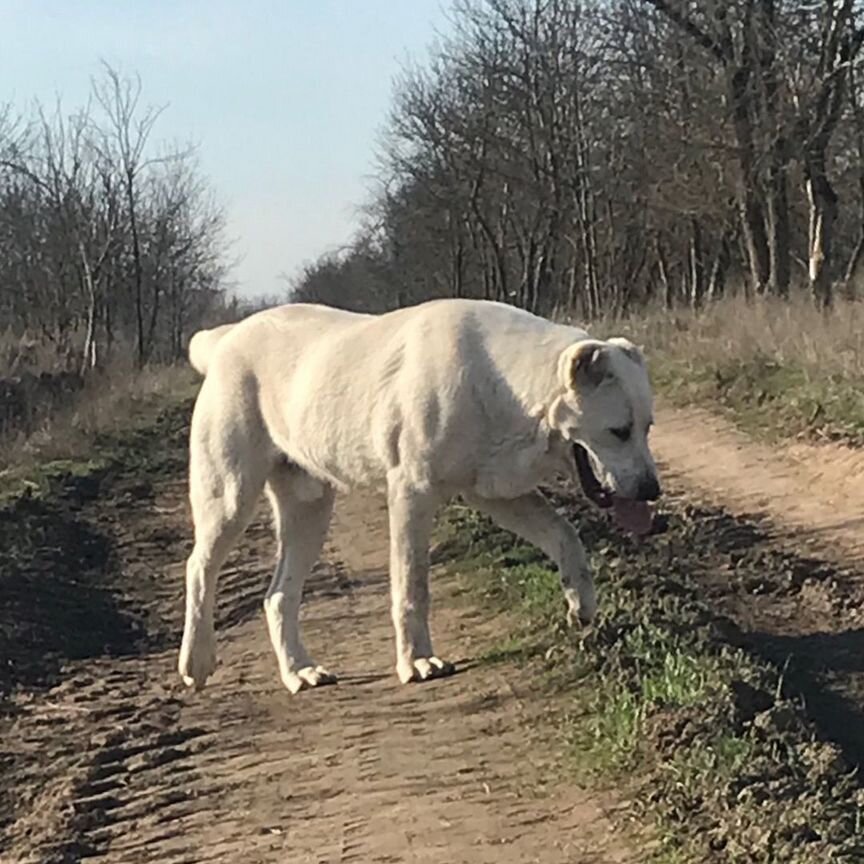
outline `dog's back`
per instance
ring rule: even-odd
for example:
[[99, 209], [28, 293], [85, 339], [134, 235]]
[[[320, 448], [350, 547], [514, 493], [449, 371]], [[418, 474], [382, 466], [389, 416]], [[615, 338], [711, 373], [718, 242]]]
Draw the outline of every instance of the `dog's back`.
[[562, 348], [584, 334], [574, 328], [559, 326], [505, 304], [466, 300], [438, 300], [380, 315], [365, 315], [309, 304], [290, 304], [258, 313], [238, 324], [196, 334], [189, 351], [194, 364], [208, 375], [200, 400], [222, 413], [229, 404], [245, 414], [247, 423], [257, 416], [272, 447], [319, 479], [341, 488], [380, 482], [395, 465], [412, 472], [418, 484], [450, 483], [497, 461], [497, 450], [512, 436], [533, 438], [531, 409], [556, 387], [556, 358]]
[[239, 322], [235, 322], [196, 332], [191, 338], [188, 347], [188, 354], [191, 365], [202, 375], [206, 375], [216, 352], [227, 335], [235, 331], [239, 333], [236, 343], [242, 354], [243, 346], [258, 344], [263, 348], [259, 341], [263, 338], [268, 345], [274, 338], [278, 341], [279, 333], [286, 337], [292, 326], [317, 329], [315, 324], [325, 324], [332, 328], [335, 324], [346, 321], [348, 317], [357, 319], [371, 317], [311, 304], [287, 304], [258, 312]]
[[208, 363], [219, 341], [236, 326], [235, 322], [196, 332], [190, 340], [188, 350], [189, 359], [191, 364], [199, 374], [206, 375]]

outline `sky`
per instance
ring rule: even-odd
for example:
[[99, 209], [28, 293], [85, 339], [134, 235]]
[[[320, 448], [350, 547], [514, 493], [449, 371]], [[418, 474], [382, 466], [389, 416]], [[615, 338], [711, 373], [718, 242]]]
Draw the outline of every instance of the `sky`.
[[201, 166], [226, 211], [233, 254], [240, 259], [234, 273], [240, 296], [271, 296], [286, 292], [279, 273], [295, 274], [302, 265], [349, 240], [358, 223], [357, 207], [367, 197], [376, 144], [389, 107], [394, 78], [407, 59], [422, 59], [438, 33], [446, 30], [446, 0], [112, 0], [0, 0], [0, 100], [23, 110], [35, 98], [52, 105], [58, 94], [69, 113], [86, 102], [91, 80], [103, 59], [123, 73], [141, 74], [144, 103], [166, 107], [153, 134], [156, 140], [198, 143]]

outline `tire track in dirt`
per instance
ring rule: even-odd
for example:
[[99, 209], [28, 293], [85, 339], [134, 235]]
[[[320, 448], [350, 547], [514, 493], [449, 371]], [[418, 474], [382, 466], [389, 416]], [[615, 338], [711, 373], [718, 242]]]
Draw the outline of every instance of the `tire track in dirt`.
[[[839, 743], [853, 764], [864, 764], [864, 550], [864, 453], [834, 444], [816, 445], [800, 442], [787, 445], [770, 445], [755, 441], [723, 419], [701, 409], [659, 409], [652, 444], [674, 508], [694, 508], [704, 532], [713, 532], [712, 543], [726, 547], [730, 559], [723, 569], [712, 567], [697, 575], [712, 606], [730, 618], [738, 632], [732, 637], [787, 671], [807, 701], [808, 711], [825, 733]], [[747, 572], [762, 572], [757, 578], [736, 579], [735, 560], [747, 561]]]
[[703, 501], [712, 501], [732, 512], [770, 519], [774, 538], [791, 542], [797, 550], [864, 568], [864, 453], [838, 444], [815, 444], [799, 442], [784, 445], [760, 443], [737, 429], [730, 423], [700, 408], [675, 409], [661, 407], [658, 411], [651, 444], [666, 477], [698, 491]]
[[[603, 814], [603, 801], [562, 782], [553, 746], [546, 740], [548, 700], [534, 698], [529, 676], [512, 666], [465, 665], [465, 673], [420, 687], [401, 687], [393, 674], [386, 571], [386, 518], [382, 502], [365, 496], [341, 501], [324, 560], [309, 582], [303, 620], [310, 649], [342, 674], [340, 685], [292, 697], [281, 688], [260, 605], [271, 568], [273, 545], [265, 519], [256, 521], [226, 566], [219, 590], [218, 625], [220, 666], [209, 687], [200, 693], [182, 689], [175, 668], [182, 613], [183, 561], [188, 550], [184, 481], [168, 477], [139, 488], [130, 480], [107, 481], [91, 507], [78, 515], [94, 533], [113, 538], [112, 554], [105, 559], [123, 621], [140, 622], [141, 636], [125, 645], [122, 657], [98, 653], [64, 662], [54, 686], [15, 690], [0, 721], [4, 793], [0, 793], [0, 863], [13, 864], [68, 862], [309, 862], [333, 864], [352, 862], [626, 862], [639, 860]], [[436, 637], [454, 659], [477, 653], [508, 625], [467, 604], [453, 578], [441, 578], [434, 588]]]

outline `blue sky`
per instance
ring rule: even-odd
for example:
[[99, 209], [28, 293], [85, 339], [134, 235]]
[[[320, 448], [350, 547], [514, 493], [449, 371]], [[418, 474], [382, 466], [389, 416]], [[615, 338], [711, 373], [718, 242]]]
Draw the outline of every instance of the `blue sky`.
[[240, 293], [250, 295], [284, 292], [279, 272], [294, 272], [301, 264], [349, 239], [356, 222], [356, 206], [364, 201], [377, 138], [389, 105], [393, 77], [407, 57], [422, 58], [437, 32], [446, 29], [447, 0], [196, 0], [17, 0], [0, 0], [0, 83], [0, 103], [10, 101], [22, 108], [35, 97], [51, 104], [59, 92], [68, 110], [86, 101], [91, 75], [98, 74], [101, 57], [122, 71], [142, 75], [145, 102], [168, 106], [157, 125], [156, 139], [199, 142], [201, 163], [227, 212], [236, 253], [243, 258], [236, 271]]

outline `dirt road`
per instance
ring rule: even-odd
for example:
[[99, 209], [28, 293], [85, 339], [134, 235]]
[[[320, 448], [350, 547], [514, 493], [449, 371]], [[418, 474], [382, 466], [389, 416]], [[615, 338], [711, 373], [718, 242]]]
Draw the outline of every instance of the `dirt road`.
[[864, 565], [864, 453], [840, 445], [799, 443], [776, 445], [757, 442], [727, 421], [700, 409], [661, 409], [657, 413], [655, 430], [652, 434], [652, 449], [662, 465], [664, 477], [677, 485], [690, 488], [704, 502], [711, 501], [734, 513], [765, 517], [771, 521], [774, 536], [791, 541], [797, 549], [848, 563]]
[[841, 745], [851, 765], [864, 765], [864, 544], [864, 453], [840, 446], [800, 443], [773, 445], [757, 442], [724, 420], [700, 409], [674, 410], [660, 408], [652, 444], [668, 488], [667, 506], [690, 509], [702, 528], [705, 565], [695, 569], [711, 608], [729, 618], [738, 634], [731, 638], [784, 669], [790, 688], [804, 698], [809, 713], [826, 736]]
[[[114, 552], [99, 563], [111, 576], [116, 605], [86, 622], [110, 647], [62, 664], [47, 690], [35, 685], [18, 689], [0, 726], [0, 862], [48, 862], [293, 862], [429, 862], [506, 864], [510, 862], [627, 862], [640, 860], [603, 814], [602, 803], [562, 779], [543, 714], [555, 706], [539, 697], [527, 673], [512, 666], [471, 663], [508, 625], [468, 603], [454, 579], [442, 578], [435, 586], [434, 626], [441, 649], [465, 671], [451, 679], [405, 689], [394, 677], [387, 597], [385, 513], [377, 498], [357, 497], [341, 501], [325, 558], [310, 582], [305, 610], [307, 645], [341, 675], [340, 685], [291, 697], [281, 686], [259, 607], [274, 553], [269, 530], [260, 520], [250, 530], [221, 579], [219, 612], [220, 668], [202, 693], [184, 691], [175, 672], [182, 594], [182, 562], [189, 545], [183, 475], [146, 480], [132, 476], [103, 481], [101, 494], [68, 518], [112, 539]], [[131, 619], [145, 622], [133, 645], [116, 637]], [[52, 591], [75, 592], [75, 574]]]
[[[442, 652], [466, 670], [452, 679], [404, 689], [395, 681], [387, 607], [385, 519], [381, 501], [367, 496], [341, 500], [324, 560], [309, 583], [305, 613], [307, 640], [316, 657], [341, 673], [340, 686], [291, 696], [281, 689], [261, 612], [261, 599], [271, 572], [273, 545], [266, 519], [257, 520], [233, 555], [221, 580], [218, 620], [221, 665], [208, 688], [199, 694], [182, 689], [174, 672], [182, 609], [182, 567], [189, 548], [181, 421], [159, 441], [164, 456], [134, 455], [123, 470], [70, 483], [55, 496], [0, 513], [0, 694], [6, 696], [0, 720], [0, 863], [71, 862], [418, 862], [635, 862], [643, 859], [603, 813], [609, 802], [581, 791], [561, 776], [546, 714], [557, 707], [531, 678], [531, 669], [474, 662], [513, 626], [469, 602], [455, 579], [438, 576], [433, 623]], [[692, 511], [705, 550], [694, 558], [694, 573], [704, 573], [709, 602], [734, 620], [745, 642], [799, 676], [810, 709], [856, 762], [864, 753], [864, 669], [861, 665], [864, 553], [858, 529], [864, 508], [864, 458], [840, 448], [796, 446], [782, 450], [759, 445], [702, 411], [660, 412], [654, 443], [677, 509], [712, 502], [724, 509]], [[657, 566], [646, 558], [648, 579]]]

